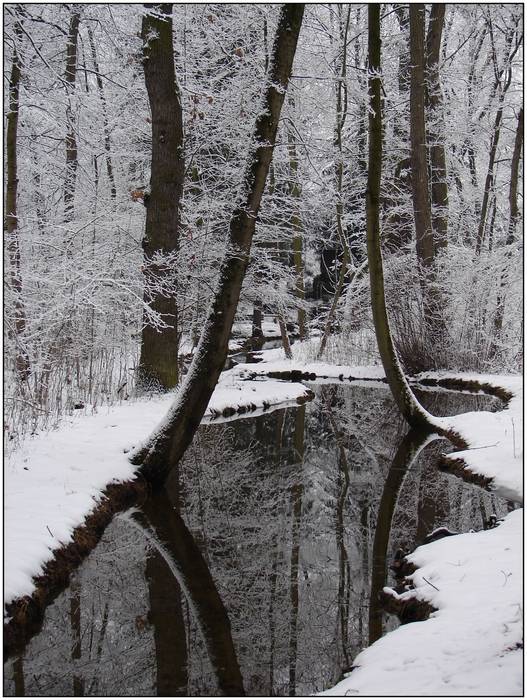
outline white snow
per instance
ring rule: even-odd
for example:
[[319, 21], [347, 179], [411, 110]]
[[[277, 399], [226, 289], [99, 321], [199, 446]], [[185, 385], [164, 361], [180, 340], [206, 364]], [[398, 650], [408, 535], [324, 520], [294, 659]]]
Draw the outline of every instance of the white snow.
[[[103, 409], [92, 415], [79, 415], [64, 419], [58, 429], [29, 438], [14, 452], [6, 457], [4, 488], [4, 604], [17, 597], [31, 594], [34, 589], [33, 577], [41, 574], [45, 563], [52, 557], [52, 550], [70, 542], [73, 531], [95, 507], [97, 500], [108, 483], [129, 480], [135, 469], [128, 460], [128, 451], [156, 428], [174, 400], [174, 393], [148, 400], [142, 399]], [[224, 372], [208, 406], [204, 421], [225, 408], [267, 404], [276, 406], [306, 396], [306, 387], [301, 384], [269, 380], [243, 381], [231, 372]]]
[[[324, 695], [520, 695], [522, 691], [522, 653], [517, 644], [521, 641], [522, 601], [521, 555], [522, 510], [516, 510], [496, 529], [454, 536], [421, 547], [409, 557], [419, 569], [411, 576], [416, 589], [411, 594], [430, 602], [438, 610], [427, 620], [406, 625], [385, 636], [360, 654], [353, 664], [358, 667], [344, 680]], [[139, 400], [101, 411], [96, 414], [65, 419], [58, 430], [30, 438], [7, 461], [5, 473], [5, 603], [34, 590], [32, 577], [39, 574], [55, 548], [70, 540], [73, 529], [84, 520], [109, 482], [129, 479], [134, 473], [125, 451], [150, 434], [168, 410], [175, 397], [169, 394], [153, 400]], [[437, 419], [438, 425], [456, 430], [470, 447], [451, 456], [462, 457], [470, 470], [491, 477], [496, 491], [521, 503], [522, 497], [522, 382], [520, 377], [431, 373], [427, 376], [464, 378], [506, 388], [513, 396], [506, 409], [498, 413], [478, 412]], [[258, 364], [240, 365], [224, 373], [208, 407], [206, 418], [228, 406], [279, 404], [304, 396], [306, 389], [302, 384], [260, 378], [244, 381], [251, 374], [264, 375], [271, 371], [296, 369], [323, 377], [353, 379], [358, 383], [376, 384], [384, 377], [382, 367], [355, 367], [277, 360], [278, 352], [271, 350], [261, 354], [267, 361]]]
[[356, 668], [341, 682], [320, 695], [345, 696], [361, 695], [400, 696], [521, 696], [523, 675], [523, 632], [522, 561], [521, 556], [523, 511], [519, 509], [509, 514], [496, 529], [448, 537], [418, 548], [409, 558], [419, 569], [410, 577], [416, 589], [401, 596], [414, 595], [429, 602], [436, 610], [428, 620], [404, 625], [389, 633], [357, 656], [353, 664]]
[[[428, 620], [399, 627], [359, 654], [353, 663], [356, 668], [341, 682], [320, 695], [345, 696], [361, 695], [368, 696], [521, 696], [523, 685], [522, 533], [523, 509], [510, 513], [499, 527], [491, 530], [448, 537], [417, 549], [409, 558], [419, 568], [411, 577], [415, 590], [404, 594], [428, 601], [437, 610]], [[504, 410], [494, 413], [483, 411], [433, 419], [437, 426], [456, 431], [468, 445], [468, 449], [451, 453], [446, 459], [462, 458], [467, 470], [492, 479], [492, 487], [499, 495], [523, 503], [523, 377], [456, 373], [429, 373], [419, 375], [412, 383], [426, 377], [463, 379], [506, 389], [512, 396]], [[249, 368], [237, 367], [239, 373], [251, 371], [264, 375], [273, 371], [299, 370], [325, 377], [354, 378], [359, 385], [367, 379], [381, 379], [385, 376], [381, 367], [352, 367], [282, 360], [275, 349], [261, 354], [265, 361]]]
[[437, 378], [454, 378], [474, 381], [506, 389], [512, 396], [505, 410], [494, 413], [483, 411], [471, 412], [447, 418], [436, 419], [437, 424], [453, 430], [460, 434], [469, 446], [467, 450], [453, 452], [446, 457], [447, 460], [460, 459], [464, 461], [466, 470], [492, 479], [491, 487], [497, 494], [523, 504], [523, 388], [522, 377], [458, 373], [427, 373], [419, 376], [433, 376]]

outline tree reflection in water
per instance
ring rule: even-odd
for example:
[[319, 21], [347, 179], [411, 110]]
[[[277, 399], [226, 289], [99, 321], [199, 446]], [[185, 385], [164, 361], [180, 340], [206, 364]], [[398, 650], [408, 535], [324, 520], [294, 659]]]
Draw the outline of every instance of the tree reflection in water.
[[[337, 682], [364, 645], [398, 623], [375, 608], [378, 590], [393, 583], [385, 574], [397, 548], [412, 548], [432, 529], [443, 524], [458, 532], [480, 527], [492, 512], [504, 513], [507, 506], [482, 491], [435, 470], [436, 458], [446, 443], [439, 440], [421, 449], [421, 438], [411, 434], [404, 436], [405, 428], [385, 389], [326, 384], [316, 386], [316, 400], [301, 408], [292, 407], [222, 425], [204, 425], [167, 488], [127, 519], [115, 518], [96, 549], [76, 574], [77, 588], [60, 596], [47, 612], [42, 632], [29, 643], [23, 658], [8, 661], [5, 668], [5, 695], [69, 695], [76, 679], [81, 679], [85, 695], [208, 695], [245, 692], [249, 695], [304, 695], [320, 691]], [[436, 415], [488, 407], [492, 400], [436, 392], [422, 397]], [[70, 601], [79, 600], [80, 616], [72, 618]]]

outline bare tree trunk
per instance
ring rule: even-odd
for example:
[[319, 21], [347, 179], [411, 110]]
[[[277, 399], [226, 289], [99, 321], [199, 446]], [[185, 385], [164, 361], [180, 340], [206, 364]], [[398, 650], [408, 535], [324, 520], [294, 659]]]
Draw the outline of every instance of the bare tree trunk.
[[[4, 223], [7, 239], [7, 246], [10, 268], [9, 281], [15, 297], [14, 302], [15, 311], [14, 329], [16, 348], [16, 356], [15, 365], [19, 378], [24, 381], [28, 378], [30, 366], [28, 355], [23, 345], [23, 337], [26, 327], [26, 318], [25, 309], [22, 297], [22, 284], [20, 264], [20, 252], [18, 232], [18, 220], [17, 203], [18, 181], [17, 144], [18, 131], [19, 97], [21, 75], [20, 58], [15, 44], [13, 51], [12, 64], [9, 85], [9, 111], [7, 115], [6, 146], [6, 164], [7, 170], [5, 204], [5, 218]], [[14, 27], [15, 41], [20, 37], [21, 31], [17, 21]]]
[[285, 355], [287, 359], [292, 359], [292, 354], [290, 341], [288, 335], [286, 323], [283, 315], [284, 314], [280, 313], [277, 315], [282, 342]]
[[382, 138], [381, 67], [380, 4], [368, 4], [368, 50], [369, 64], [368, 83], [370, 99], [369, 104], [369, 145], [368, 178], [366, 200], [367, 245], [370, 280], [372, 311], [378, 347], [389, 386], [395, 401], [402, 414], [411, 426], [425, 428], [430, 425], [428, 415], [420, 405], [413, 394], [407, 382], [399, 362], [391, 334], [385, 300], [383, 266], [380, 239], [380, 190], [382, 163]]
[[430, 206], [425, 117], [425, 49], [424, 44], [425, 10], [424, 4], [416, 3], [409, 6], [410, 32], [410, 128], [412, 183], [412, 195], [415, 227], [416, 249], [425, 320], [426, 335], [429, 342], [434, 333], [437, 310], [434, 302], [435, 272], [434, 268], [435, 252]]
[[485, 236], [485, 229], [490, 197], [493, 189], [494, 177], [494, 168], [501, 129], [501, 124], [503, 113], [503, 99], [507, 89], [510, 84], [510, 79], [500, 94], [500, 99], [494, 123], [492, 139], [489, 152], [489, 158], [483, 196], [480, 216], [476, 238], [475, 252], [478, 256], [481, 252]]
[[336, 95], [336, 120], [333, 145], [335, 150], [335, 180], [336, 196], [335, 203], [336, 225], [339, 242], [343, 252], [340, 271], [332, 302], [327, 316], [323, 334], [317, 354], [318, 360], [322, 357], [329, 337], [339, 301], [344, 289], [348, 267], [352, 261], [343, 221], [344, 208], [343, 203], [343, 187], [344, 163], [342, 135], [347, 114], [348, 102], [348, 94], [346, 78], [347, 72], [347, 39], [350, 21], [351, 6], [348, 6], [345, 25], [342, 24], [342, 6], [339, 4], [339, 26], [342, 49], [340, 72], [337, 78]]
[[15, 691], [15, 697], [25, 697], [25, 680], [24, 671], [23, 656], [21, 655], [13, 661], [13, 675]]
[[332, 410], [330, 397], [327, 402], [326, 407], [327, 413], [339, 452], [338, 496], [336, 501], [335, 524], [335, 529], [339, 566], [339, 578], [337, 604], [340, 630], [340, 642], [342, 657], [341, 671], [349, 669], [351, 665], [348, 652], [349, 632], [349, 589], [351, 578], [351, 568], [345, 541], [345, 510], [350, 484], [350, 468], [342, 438], [342, 433], [338, 427]]
[[[514, 48], [512, 46], [515, 32], [515, 28], [510, 28], [506, 38], [507, 56], [506, 62], [502, 69], [498, 71], [497, 59], [494, 48], [492, 54], [496, 78], [494, 90], [498, 92], [498, 107], [494, 122], [493, 133], [489, 151], [489, 158], [479, 221], [475, 247], [475, 254], [480, 255], [485, 237], [485, 229], [490, 197], [494, 184], [494, 169], [501, 129], [505, 96], [512, 82], [512, 60], [520, 45], [519, 40]], [[501, 81], [505, 74], [505, 79], [502, 85]]]
[[177, 463], [192, 440], [203, 416], [226, 360], [229, 338], [247, 265], [249, 261], [252, 239], [274, 147], [279, 119], [291, 71], [304, 11], [303, 4], [286, 4], [281, 8], [266, 84], [263, 106], [256, 119], [250, 152], [244, 178], [244, 184], [231, 220], [227, 248], [220, 270], [217, 290], [192, 363], [178, 396], [162, 424], [139, 450], [131, 456], [131, 461], [148, 480], [159, 483], [164, 481], [170, 468]]
[[445, 148], [444, 143], [444, 124], [441, 113], [442, 103], [439, 70], [441, 43], [445, 12], [445, 3], [432, 4], [429, 22], [426, 44], [426, 70], [427, 86], [426, 97], [428, 116], [428, 127], [427, 140], [429, 152], [431, 190], [432, 210], [432, 223], [434, 246], [435, 253], [447, 246], [448, 218], [448, 191]]
[[74, 217], [74, 201], [77, 171], [78, 167], [78, 152], [76, 134], [76, 119], [73, 111], [72, 98], [75, 89], [77, 62], [77, 49], [80, 19], [80, 14], [77, 10], [71, 14], [68, 37], [65, 79], [67, 86], [67, 97], [66, 118], [67, 130], [65, 142], [66, 146], [66, 172], [64, 186], [64, 219], [69, 223]]
[[167, 326], [159, 330], [145, 320], [141, 341], [138, 383], [141, 388], [152, 387], [163, 390], [171, 389], [178, 384], [178, 311], [175, 287], [169, 291], [151, 288], [167, 277], [166, 263], [155, 261], [156, 256], [175, 254], [179, 248], [179, 235], [184, 176], [184, 139], [181, 101], [174, 68], [172, 28], [172, 4], [148, 5], [149, 11], [143, 18], [142, 29], [142, 38], [144, 42], [144, 73], [151, 111], [152, 135], [152, 147], [150, 191], [145, 200], [147, 210], [145, 232], [143, 241], [145, 276], [145, 301]]
[[[511, 164], [511, 178], [509, 192], [509, 199], [510, 211], [507, 240], [505, 245], [510, 246], [514, 243], [516, 235], [516, 229], [519, 213], [517, 197], [518, 189], [519, 170], [523, 140], [524, 118], [522, 106], [519, 112], [513, 154]], [[503, 325], [503, 320], [505, 309], [505, 298], [506, 274], [502, 272], [497, 301], [496, 314], [494, 322], [494, 336], [491, 347], [490, 354], [492, 357], [497, 354]]]
[[[295, 271], [295, 295], [302, 304], [305, 298], [304, 277], [303, 238], [303, 232], [302, 223], [299, 212], [299, 202], [301, 194], [301, 188], [298, 179], [298, 160], [296, 152], [295, 140], [292, 131], [288, 129], [288, 143], [290, 178], [289, 193], [292, 198], [292, 204], [294, 211], [291, 217], [292, 241], [293, 256]], [[304, 308], [298, 308], [297, 315], [298, 331], [300, 340], [304, 340], [306, 336], [306, 312]]]
[[101, 99], [103, 120], [104, 141], [104, 145], [106, 153], [106, 166], [108, 178], [110, 185], [110, 192], [112, 201], [116, 199], [117, 194], [111, 155], [111, 145], [109, 128], [106, 101], [104, 93], [103, 84], [99, 69], [96, 50], [92, 28], [88, 26], [88, 35], [97, 84], [98, 91]]

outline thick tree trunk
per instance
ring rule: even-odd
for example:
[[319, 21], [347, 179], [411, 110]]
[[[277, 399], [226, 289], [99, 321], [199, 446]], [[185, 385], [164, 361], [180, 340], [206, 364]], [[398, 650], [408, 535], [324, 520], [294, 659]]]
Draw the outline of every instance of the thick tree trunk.
[[[23, 337], [26, 327], [26, 319], [25, 310], [22, 298], [22, 284], [20, 264], [20, 253], [18, 233], [18, 222], [17, 203], [18, 181], [17, 144], [18, 131], [19, 97], [21, 76], [20, 59], [15, 45], [13, 52], [12, 64], [9, 85], [9, 110], [7, 114], [6, 147], [6, 170], [5, 218], [4, 223], [7, 239], [7, 248], [10, 268], [9, 275], [10, 284], [15, 296], [14, 303], [14, 329], [16, 346], [16, 355], [15, 366], [20, 379], [24, 380], [28, 377], [30, 365], [28, 356], [23, 346]], [[15, 41], [19, 38], [21, 32], [17, 22], [14, 27]]]
[[[385, 249], [396, 253], [410, 242], [413, 236], [413, 218], [407, 203], [411, 196], [410, 160], [409, 156], [408, 137], [409, 124], [406, 110], [397, 110], [395, 115], [393, 128], [397, 146], [398, 155], [393, 174], [386, 179], [386, 192], [383, 197], [384, 226], [383, 235], [383, 245]], [[410, 71], [408, 6], [395, 3], [394, 8], [397, 17], [401, 39], [401, 44], [398, 54], [398, 98], [399, 104], [409, 104]]]
[[179, 247], [179, 235], [184, 176], [184, 142], [182, 109], [179, 91], [176, 80], [173, 55], [172, 22], [172, 4], [148, 5], [149, 11], [143, 18], [142, 29], [142, 38], [144, 42], [144, 73], [151, 111], [152, 135], [152, 147], [150, 191], [145, 201], [147, 211], [143, 247], [144, 253], [145, 301], [167, 326], [160, 329], [153, 327], [146, 319], [142, 333], [138, 383], [141, 388], [171, 389], [178, 384], [178, 314], [176, 289], [162, 290], [155, 286], [167, 276], [165, 264], [156, 262], [155, 256], [175, 254]]
[[247, 265], [249, 261], [252, 239], [274, 147], [279, 119], [291, 71], [304, 11], [303, 4], [283, 5], [279, 18], [270, 64], [263, 104], [256, 121], [243, 187], [231, 219], [227, 249], [220, 270], [216, 293], [191, 366], [178, 395], [165, 420], [144, 445], [132, 455], [131, 461], [140, 467], [139, 472], [152, 482], [163, 482], [170, 468], [177, 463], [192, 440], [203, 416], [227, 357], [229, 338]]
[[370, 280], [372, 310], [378, 348], [391, 392], [400, 411], [411, 426], [424, 428], [429, 426], [430, 422], [427, 413], [416, 400], [406, 380], [398, 359], [391, 335], [385, 300], [383, 266], [380, 239], [380, 191], [382, 160], [382, 119], [380, 62], [381, 56], [380, 21], [380, 4], [369, 4], [368, 9], [368, 47], [369, 65], [368, 82], [370, 99], [369, 110], [369, 146], [368, 179], [366, 199], [367, 245]]
[[429, 22], [426, 44], [426, 70], [427, 86], [426, 97], [428, 116], [428, 128], [427, 139], [429, 154], [432, 208], [432, 223], [434, 247], [435, 253], [447, 246], [448, 218], [448, 191], [445, 148], [444, 143], [444, 125], [441, 113], [442, 104], [439, 67], [442, 34], [445, 12], [445, 3], [432, 4]]
[[425, 10], [424, 3], [411, 4], [409, 9], [410, 29], [410, 59], [411, 63], [410, 80], [410, 134], [411, 148], [412, 194], [415, 227], [416, 249], [423, 300], [424, 313], [427, 321], [434, 317], [434, 311], [430, 296], [430, 288], [434, 282], [433, 268], [435, 255], [430, 204], [425, 119], [425, 51], [424, 42]]
[[277, 316], [280, 331], [284, 353], [287, 359], [292, 359], [291, 344], [289, 338], [285, 319], [281, 311]]

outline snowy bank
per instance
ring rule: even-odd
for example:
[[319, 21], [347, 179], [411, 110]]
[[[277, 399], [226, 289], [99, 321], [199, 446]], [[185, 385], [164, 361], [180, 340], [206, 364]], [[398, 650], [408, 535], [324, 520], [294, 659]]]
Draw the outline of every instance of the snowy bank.
[[418, 569], [408, 577], [415, 588], [397, 596], [401, 601], [415, 597], [430, 604], [435, 610], [427, 620], [404, 625], [391, 632], [360, 653], [354, 661], [354, 668], [343, 681], [320, 695], [345, 696], [361, 695], [402, 696], [503, 696], [522, 696], [523, 664], [522, 560], [521, 556], [523, 511], [515, 510], [495, 529], [448, 537], [420, 547], [406, 559]]
[[519, 376], [487, 375], [478, 374], [429, 372], [417, 376], [417, 382], [432, 378], [440, 383], [461, 382], [467, 384], [477, 384], [483, 389], [503, 393], [507, 400], [505, 410], [494, 413], [483, 411], [470, 412], [447, 418], [440, 419], [439, 424], [448, 430], [456, 432], [468, 446], [466, 450], [456, 451], [443, 457], [442, 464], [453, 470], [458, 466], [464, 473], [466, 479], [475, 474], [488, 482], [488, 487], [503, 497], [523, 504], [523, 379]]
[[[42, 574], [46, 563], [53, 558], [53, 552], [71, 541], [73, 532], [96, 506], [105, 487], [110, 483], [125, 482], [133, 478], [135, 468], [128, 460], [128, 450], [152, 431], [163, 418], [174, 399], [174, 394], [167, 394], [149, 400], [144, 399], [123, 403], [119, 406], [99, 408], [93, 415], [81, 415], [65, 418], [58, 429], [29, 438], [6, 459], [4, 487], [4, 605], [21, 596], [31, 595], [35, 587], [33, 578]], [[304, 385], [270, 380], [243, 381], [231, 372], [224, 372], [210, 402], [204, 420], [209, 421], [218, 416], [244, 413], [260, 408], [269, 408], [309, 398], [310, 392]]]

